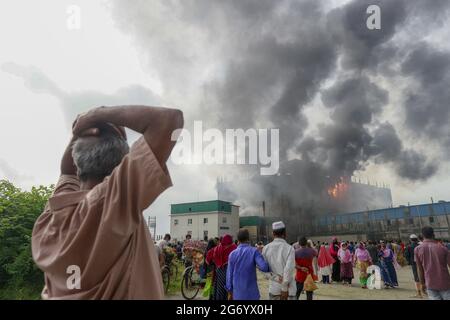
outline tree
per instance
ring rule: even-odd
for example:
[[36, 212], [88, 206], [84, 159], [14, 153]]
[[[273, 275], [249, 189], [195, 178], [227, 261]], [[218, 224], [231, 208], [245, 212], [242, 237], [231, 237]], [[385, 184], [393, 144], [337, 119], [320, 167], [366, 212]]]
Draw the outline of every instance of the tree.
[[12, 299], [35, 298], [39, 298], [39, 294], [42, 289], [44, 284], [42, 272], [35, 266], [31, 253], [31, 235], [34, 224], [39, 215], [43, 212], [45, 205], [53, 191], [54, 186], [46, 187], [44, 186], [34, 187], [29, 191], [24, 191], [14, 186], [11, 182], [4, 180], [0, 180], [0, 289], [0, 298]]

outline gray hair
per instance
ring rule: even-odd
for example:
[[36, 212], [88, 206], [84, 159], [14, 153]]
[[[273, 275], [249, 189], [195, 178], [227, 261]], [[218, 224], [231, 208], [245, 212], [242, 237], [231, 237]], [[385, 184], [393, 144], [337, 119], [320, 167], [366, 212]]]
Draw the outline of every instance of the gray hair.
[[87, 141], [83, 139], [78, 139], [73, 146], [72, 156], [77, 169], [77, 175], [81, 181], [85, 181], [91, 178], [102, 179], [107, 176], [109, 176], [117, 165], [119, 165], [123, 158], [129, 151], [129, 147], [126, 141], [122, 138], [114, 134], [109, 133], [99, 136], [95, 142]]

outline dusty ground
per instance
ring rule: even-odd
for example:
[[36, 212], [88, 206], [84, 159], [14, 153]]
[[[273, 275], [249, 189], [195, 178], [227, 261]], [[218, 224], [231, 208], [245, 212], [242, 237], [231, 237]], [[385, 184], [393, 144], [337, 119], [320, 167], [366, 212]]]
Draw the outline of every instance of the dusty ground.
[[[371, 290], [367, 289], [362, 289], [359, 284], [359, 272], [354, 268], [354, 277], [352, 287], [343, 286], [342, 284], [327, 284], [317, 283], [319, 288], [314, 293], [314, 299], [317, 300], [398, 300], [413, 299], [411, 298], [415, 293], [415, 286], [413, 280], [412, 272], [410, 267], [407, 266], [400, 269], [397, 273], [399, 283], [399, 287], [394, 289]], [[262, 278], [259, 282], [261, 295], [262, 299], [267, 299], [268, 295], [268, 282]], [[300, 299], [301, 300], [307, 299], [303, 293]]]
[[[329, 284], [325, 285], [321, 283], [317, 283], [319, 289], [314, 292], [314, 300], [397, 300], [414, 299], [412, 297], [415, 293], [415, 288], [411, 268], [406, 266], [397, 271], [399, 287], [394, 289], [388, 289], [376, 290], [362, 289], [359, 285], [358, 279], [359, 275], [358, 271], [354, 269], [355, 278], [352, 287], [347, 287], [340, 284]], [[262, 299], [268, 299], [268, 282], [258, 271], [258, 282]], [[180, 294], [167, 296], [167, 299], [184, 299]], [[303, 300], [307, 297], [303, 294], [299, 300]], [[202, 297], [198, 297], [195, 299], [203, 299]]]

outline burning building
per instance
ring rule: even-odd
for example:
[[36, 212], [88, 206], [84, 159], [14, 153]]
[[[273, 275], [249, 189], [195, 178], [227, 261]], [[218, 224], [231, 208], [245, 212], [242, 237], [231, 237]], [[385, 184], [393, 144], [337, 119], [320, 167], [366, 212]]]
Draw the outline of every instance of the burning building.
[[283, 220], [289, 228], [290, 240], [294, 240], [300, 234], [311, 234], [313, 223], [317, 217], [348, 212], [352, 212], [385, 208], [392, 206], [391, 190], [386, 186], [380, 186], [360, 183], [350, 177], [339, 177], [335, 178], [321, 171], [319, 166], [300, 160], [289, 161], [289, 162], [277, 176], [266, 176], [256, 175], [247, 179], [219, 180], [217, 186], [219, 199], [236, 203], [241, 207], [241, 216], [260, 216], [268, 220]]

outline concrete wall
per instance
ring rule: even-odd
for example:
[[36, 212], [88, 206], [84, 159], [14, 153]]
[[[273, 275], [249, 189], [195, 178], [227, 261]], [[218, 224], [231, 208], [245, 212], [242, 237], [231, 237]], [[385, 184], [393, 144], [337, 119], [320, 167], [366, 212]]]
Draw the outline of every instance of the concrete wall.
[[[179, 241], [184, 240], [186, 235], [190, 233], [193, 240], [203, 240], [205, 231], [207, 232], [207, 237], [210, 238], [223, 236], [225, 234], [231, 234], [235, 240], [239, 225], [239, 207], [233, 206], [231, 214], [222, 212], [210, 212], [186, 214], [174, 214], [170, 216], [171, 223], [170, 226], [170, 233], [173, 239]], [[207, 219], [207, 223], [204, 223], [204, 219]], [[188, 224], [189, 220], [191, 220], [192, 224]], [[174, 223], [177, 219], [177, 224]]]
[[446, 239], [450, 239], [450, 230], [448, 225], [446, 216], [433, 216], [433, 218], [427, 217], [415, 217], [408, 219], [396, 219], [366, 222], [362, 223], [344, 224], [331, 225], [312, 228], [308, 234], [308, 238], [323, 241], [325, 238], [328, 243], [331, 236], [337, 236], [339, 239], [353, 241], [356, 239], [345, 238], [355, 236], [365, 238], [369, 240], [392, 239], [400, 239], [404, 241], [408, 240], [411, 234], [415, 234], [420, 235], [423, 226], [430, 226], [434, 229], [436, 238]]
[[[369, 240], [366, 234], [342, 234], [337, 237], [339, 241], [354, 241], [352, 242], [364, 241]], [[310, 237], [306, 237], [309, 239], [313, 241], [313, 242], [317, 242], [317, 241], [330, 243], [332, 242], [331, 237], [332, 236], [312, 236]]]
[[219, 214], [218, 223], [218, 237], [222, 236], [226, 234], [230, 234], [233, 238], [234, 241], [237, 237], [237, 233], [239, 229], [239, 207], [237, 206], [232, 206], [232, 210], [231, 214], [221, 213]]

